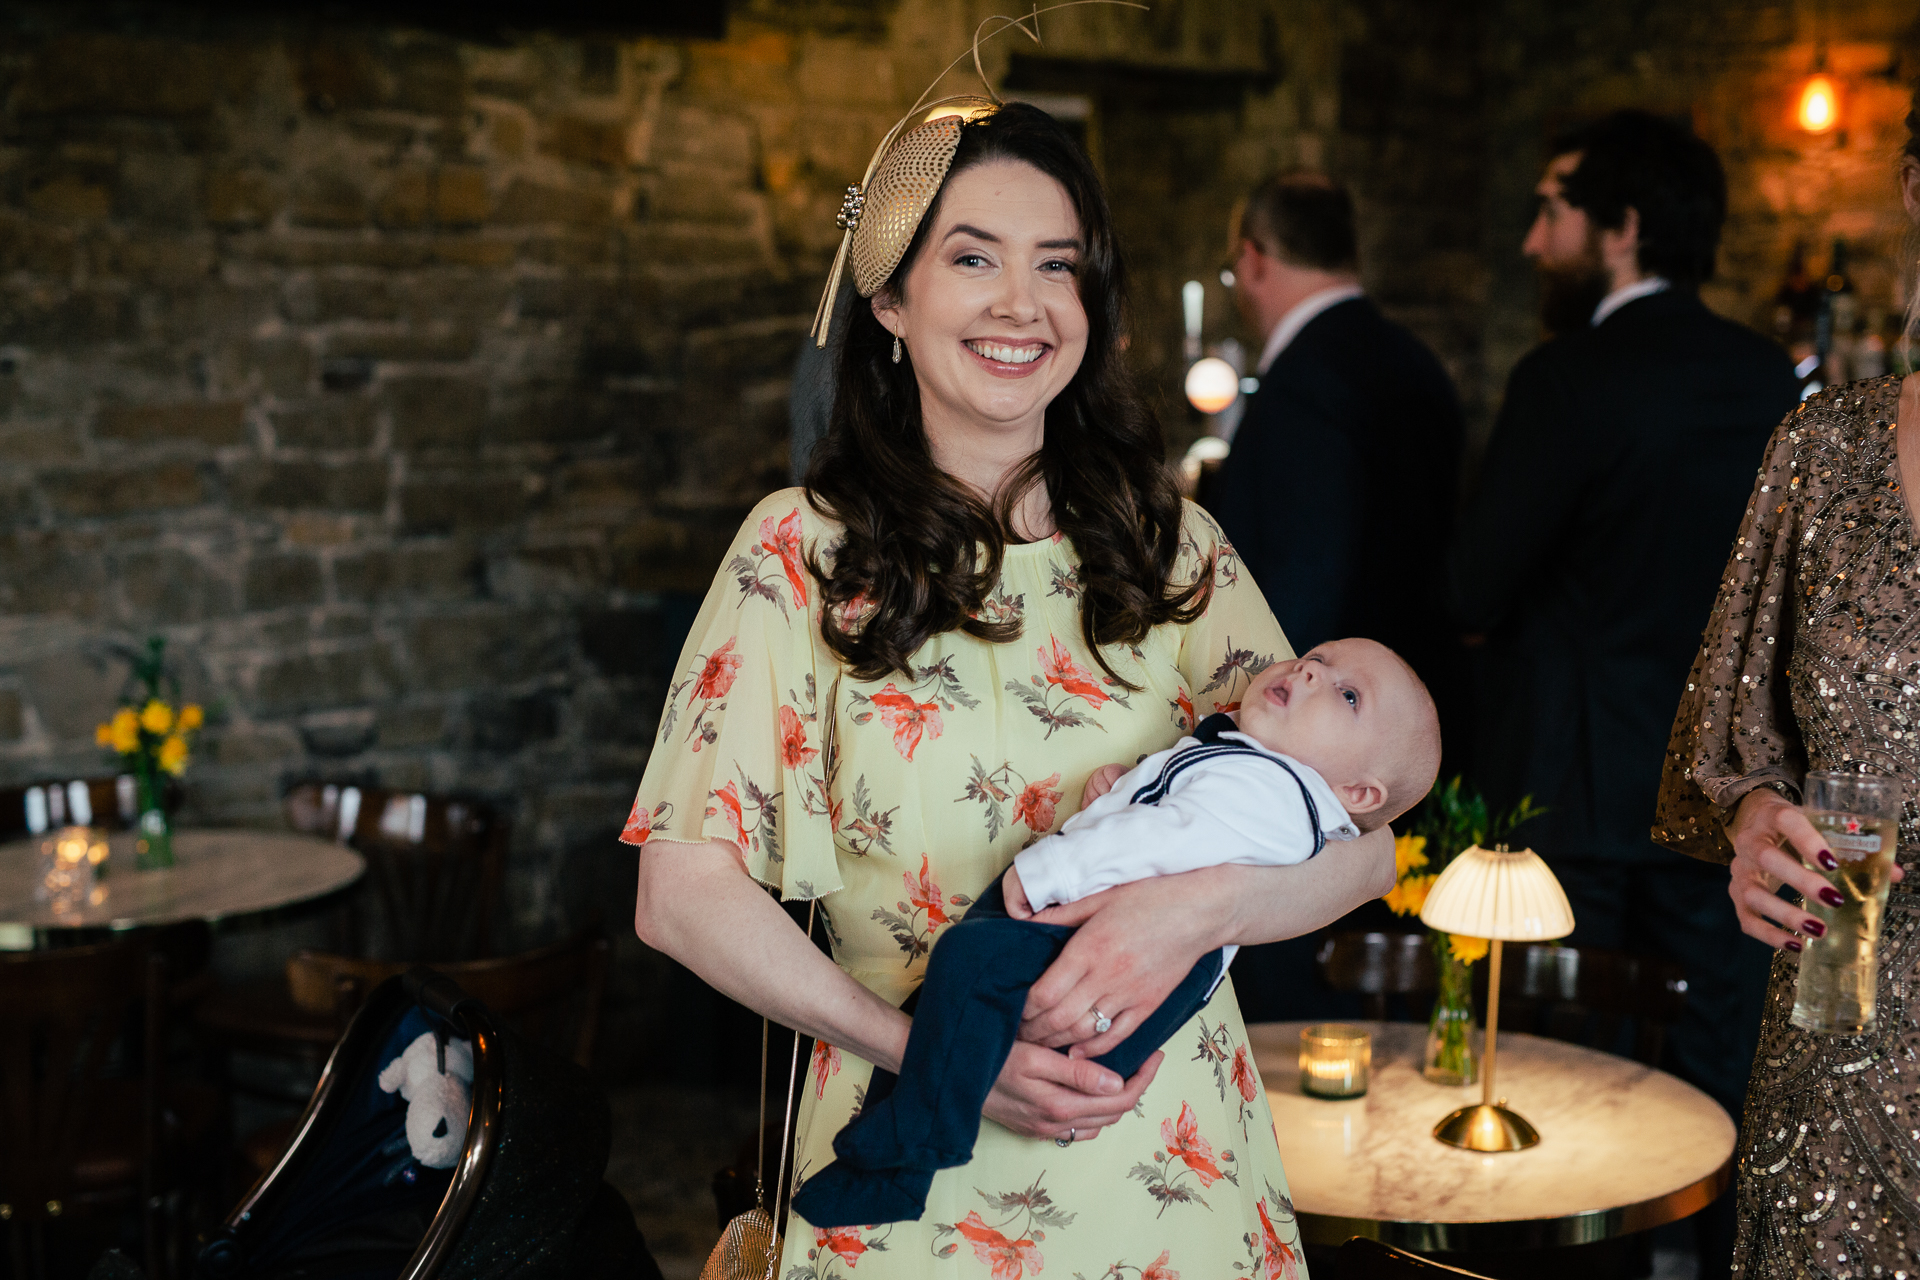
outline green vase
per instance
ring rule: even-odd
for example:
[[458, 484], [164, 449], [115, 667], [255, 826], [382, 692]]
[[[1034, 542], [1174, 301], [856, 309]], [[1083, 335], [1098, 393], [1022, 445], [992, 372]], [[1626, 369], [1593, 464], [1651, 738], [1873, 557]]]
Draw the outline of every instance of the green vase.
[[136, 869], [143, 870], [169, 868], [175, 865], [170, 822], [164, 808], [162, 787], [147, 770], [136, 775], [139, 813], [136, 823]]
[[1423, 1064], [1423, 1075], [1434, 1083], [1452, 1086], [1471, 1084], [1477, 1080], [1477, 1056], [1474, 1049], [1475, 1020], [1472, 1005], [1471, 966], [1452, 956], [1447, 933], [1433, 932], [1429, 935], [1438, 971], [1439, 989], [1431, 1014]]

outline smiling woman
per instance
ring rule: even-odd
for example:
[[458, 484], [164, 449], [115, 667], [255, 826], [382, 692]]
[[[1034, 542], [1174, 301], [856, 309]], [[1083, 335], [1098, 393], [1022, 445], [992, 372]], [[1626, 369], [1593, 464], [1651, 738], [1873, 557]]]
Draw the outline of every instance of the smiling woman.
[[[1174, 492], [1157, 423], [1128, 382], [1121, 359], [1122, 273], [1104, 196], [1083, 153], [1059, 125], [1033, 107], [970, 100], [966, 123], [910, 115], [845, 206], [855, 287], [830, 427], [804, 489], [769, 495], [743, 525], [691, 633], [623, 839], [641, 846], [637, 931], [717, 988], [817, 1041], [796, 1129], [794, 1172], [804, 1198], [882, 1070], [898, 1076], [929, 955], [994, 887], [1017, 853], [1080, 809], [1089, 779], [1168, 747], [1210, 714], [1239, 706], [1256, 675], [1293, 655], [1272, 614], [1214, 524]], [[1226, 979], [1128, 1079], [1098, 1063], [1152, 1017], [1200, 958], [1226, 945], [1301, 935], [1392, 886], [1392, 840], [1384, 829], [1299, 866], [1218, 866], [1119, 886], [1048, 911], [1046, 923], [1076, 927], [1026, 996], [1019, 1036], [988, 1092], [970, 1161], [921, 1174], [898, 1221], [856, 1227], [789, 1216], [781, 1278], [938, 1273], [1015, 1280], [1028, 1272], [1282, 1275], [1297, 1262], [1298, 1238], [1266, 1104]], [[835, 956], [823, 958], [752, 880], [822, 905]]]

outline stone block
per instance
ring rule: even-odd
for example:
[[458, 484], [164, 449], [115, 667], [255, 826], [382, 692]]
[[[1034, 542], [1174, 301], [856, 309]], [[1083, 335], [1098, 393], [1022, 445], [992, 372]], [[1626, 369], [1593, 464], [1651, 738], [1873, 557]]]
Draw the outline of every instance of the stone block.
[[214, 447], [242, 445], [250, 442], [243, 401], [221, 401], [144, 405], [110, 406], [101, 410], [94, 425], [95, 439], [118, 441], [133, 444], [195, 443]]
[[211, 726], [199, 740], [198, 750], [204, 760], [220, 765], [237, 766], [267, 764], [296, 757], [301, 753], [302, 745], [295, 731], [286, 724], [245, 722]]
[[374, 372], [374, 361], [363, 356], [325, 357], [321, 362], [321, 384], [323, 389], [330, 392], [347, 393], [362, 390], [371, 383]]
[[451, 41], [429, 43], [423, 42], [402, 46], [390, 60], [390, 83], [393, 87], [393, 105], [402, 110], [445, 116], [462, 111], [466, 96], [466, 77], [459, 50]]
[[475, 596], [481, 584], [481, 563], [474, 549], [462, 541], [402, 542], [398, 545], [340, 554], [333, 564], [335, 588], [340, 599], [369, 605], [400, 604], [412, 601], [447, 600]]
[[320, 399], [273, 410], [270, 415], [276, 443], [283, 448], [303, 448], [327, 450], [361, 449], [373, 444], [377, 429], [373, 402], [364, 398], [349, 396], [329, 396]]
[[109, 286], [68, 289], [39, 282], [0, 288], [0, 342], [16, 342], [38, 348], [93, 344], [135, 339], [140, 333], [138, 305], [130, 290]]
[[65, 36], [48, 41], [32, 59], [14, 92], [15, 109], [30, 115], [63, 113], [183, 116], [206, 113], [212, 106], [220, 89], [232, 83], [232, 72], [243, 68], [224, 68], [221, 62], [237, 53], [208, 41], [187, 41], [102, 34]]
[[493, 222], [509, 226], [527, 226], [547, 224], [594, 226], [610, 224], [614, 218], [610, 193], [585, 187], [562, 187], [537, 183], [518, 177], [509, 186], [493, 210]]
[[310, 554], [270, 552], [249, 557], [243, 572], [243, 606], [250, 612], [269, 611], [289, 607], [319, 604], [324, 596], [319, 561]]
[[402, 327], [360, 328], [336, 331], [327, 338], [326, 351], [328, 359], [362, 359], [375, 362], [386, 361], [416, 362], [421, 361], [457, 362], [469, 358], [478, 347], [479, 335], [474, 329], [456, 322], [451, 324], [439, 323]]
[[179, 548], [163, 547], [122, 552], [117, 558], [117, 580], [122, 597], [132, 614], [136, 629], [152, 625], [169, 625], [200, 622], [233, 614], [233, 594], [231, 583], [199, 557]]
[[391, 652], [384, 643], [368, 642], [307, 654], [298, 654], [271, 659], [252, 673], [250, 709], [260, 717], [284, 716], [382, 701], [396, 692], [396, 674]]
[[478, 445], [486, 415], [488, 390], [474, 379], [444, 376], [419, 376], [393, 379], [387, 386], [384, 395], [392, 416], [393, 444], [398, 448], [411, 449]]
[[307, 393], [314, 375], [315, 365], [312, 350], [302, 338], [289, 336], [251, 339], [243, 344], [240, 356], [246, 375], [268, 394], [278, 397], [292, 397]]
[[356, 228], [365, 225], [368, 215], [368, 202], [365, 192], [346, 174], [335, 171], [322, 171], [306, 175], [294, 188], [292, 215], [296, 226], [339, 229]]
[[413, 169], [400, 171], [392, 177], [375, 202], [374, 221], [382, 227], [410, 229], [424, 225], [429, 219], [432, 205], [433, 176], [429, 171]]
[[296, 65], [297, 81], [308, 107], [323, 113], [380, 106], [384, 98], [382, 68], [366, 43], [329, 40], [306, 45], [298, 51]]
[[61, 175], [31, 190], [26, 195], [26, 207], [38, 216], [59, 221], [71, 222], [103, 219], [111, 212], [112, 194], [105, 186], [91, 183], [75, 175]]
[[45, 614], [92, 618], [106, 613], [108, 582], [104, 556], [85, 538], [57, 532], [20, 530], [0, 538], [0, 614]]
[[435, 704], [417, 704], [382, 708], [378, 726], [378, 742], [385, 749], [404, 749], [439, 745], [445, 739], [447, 714], [443, 706]]
[[297, 301], [289, 294], [289, 310], [299, 312], [293, 318], [303, 323], [325, 323], [346, 320], [389, 320], [398, 316], [399, 308], [393, 297], [389, 281], [379, 275], [359, 271], [350, 273], [326, 273], [315, 278]]
[[284, 203], [284, 196], [277, 182], [267, 174], [249, 170], [213, 172], [206, 180], [202, 198], [205, 217], [210, 224], [225, 229], [234, 230], [260, 227], [270, 223]]
[[94, 727], [112, 713], [126, 669], [122, 663], [104, 658], [96, 648], [90, 653], [77, 651], [52, 653], [15, 667], [17, 686], [24, 702], [31, 706], [41, 728], [56, 741], [77, 740], [92, 744]]
[[451, 228], [477, 226], [486, 221], [491, 205], [485, 170], [477, 166], [445, 166], [438, 171], [433, 193], [433, 217], [439, 226]]
[[507, 266], [515, 260], [519, 248], [514, 241], [470, 236], [440, 238], [433, 242], [432, 252], [436, 260], [451, 265], [490, 269]]
[[580, 639], [583, 652], [605, 675], [616, 677], [661, 677], [671, 672], [683, 635], [671, 634], [666, 615], [661, 609], [632, 608], [588, 611], [580, 619]]
[[323, 758], [342, 758], [357, 755], [374, 745], [378, 736], [378, 717], [374, 708], [356, 707], [309, 714], [298, 719], [297, 728], [301, 741], [311, 755]]
[[513, 753], [525, 747], [553, 739], [559, 732], [564, 693], [548, 689], [517, 697], [503, 697], [485, 692], [470, 701], [467, 713], [474, 747], [486, 752]]
[[625, 167], [637, 158], [631, 140], [634, 126], [626, 120], [593, 119], [568, 116], [552, 120], [547, 124], [540, 148], [544, 152], [564, 160], [610, 168]]
[[388, 466], [384, 458], [340, 462], [300, 461], [284, 460], [250, 461], [234, 469], [232, 491], [243, 505], [266, 509], [295, 510], [307, 509], [379, 513], [386, 505]]
[[114, 516], [192, 507], [203, 501], [206, 495], [202, 474], [196, 465], [185, 462], [167, 462], [150, 465], [107, 466], [49, 472], [41, 482], [57, 514], [72, 517]]
[[417, 535], [438, 534], [493, 528], [520, 519], [529, 499], [524, 481], [520, 475], [475, 474], [410, 478], [400, 492], [401, 522], [405, 533]]
[[415, 688], [439, 691], [512, 684], [566, 669], [567, 657], [563, 620], [533, 612], [472, 613], [415, 618], [407, 625], [406, 640], [409, 667]]

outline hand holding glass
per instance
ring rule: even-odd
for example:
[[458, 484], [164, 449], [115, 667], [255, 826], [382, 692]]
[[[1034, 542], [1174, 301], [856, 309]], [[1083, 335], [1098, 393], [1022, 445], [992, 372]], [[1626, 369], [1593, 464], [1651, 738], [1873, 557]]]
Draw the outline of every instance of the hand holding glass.
[[1894, 863], [1902, 801], [1901, 787], [1894, 779], [1815, 770], [1806, 776], [1804, 811], [1839, 865], [1822, 873], [1843, 898], [1837, 907], [1813, 897], [1803, 905], [1826, 926], [1824, 933], [1803, 943], [1792, 1023], [1806, 1031], [1855, 1036], [1873, 1028], [1877, 979], [1877, 946]]

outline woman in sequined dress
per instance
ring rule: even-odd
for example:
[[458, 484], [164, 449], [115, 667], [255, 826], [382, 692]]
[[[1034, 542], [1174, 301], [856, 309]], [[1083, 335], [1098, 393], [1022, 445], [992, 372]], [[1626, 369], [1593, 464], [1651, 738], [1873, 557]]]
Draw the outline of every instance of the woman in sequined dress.
[[[1778, 948], [1737, 1151], [1739, 1231], [1733, 1266], [1735, 1276], [1905, 1279], [1920, 1275], [1920, 1004], [1909, 994], [1920, 966], [1920, 889], [1894, 884], [1880, 941], [1877, 1026], [1858, 1037], [1812, 1035], [1790, 1024], [1802, 937], [1819, 934], [1821, 923], [1775, 893], [1784, 883], [1804, 896], [1835, 892], [1808, 864], [1835, 865], [1818, 834], [1795, 806], [1808, 769], [1855, 771], [1900, 779], [1907, 790], [1897, 858], [1904, 867], [1920, 855], [1920, 511], [1908, 496], [1920, 493], [1920, 376], [1890, 377], [1835, 387], [1806, 401], [1774, 434], [1678, 712], [1665, 769], [1653, 838], [1684, 853], [1730, 864], [1730, 892], [1746, 933]], [[1920, 116], [1916, 111], [1899, 176], [1909, 218], [1920, 223]]]

